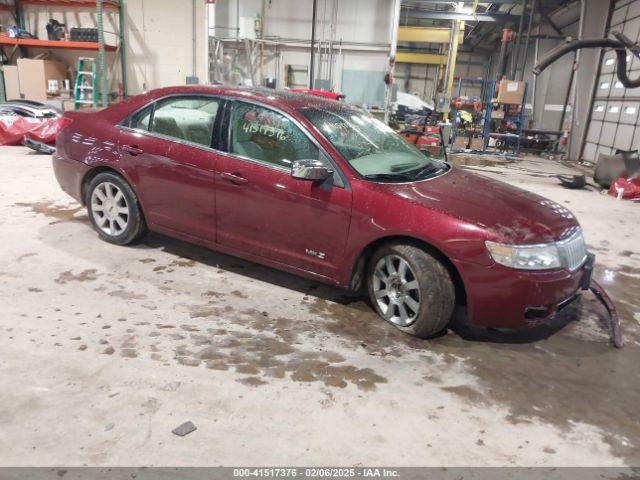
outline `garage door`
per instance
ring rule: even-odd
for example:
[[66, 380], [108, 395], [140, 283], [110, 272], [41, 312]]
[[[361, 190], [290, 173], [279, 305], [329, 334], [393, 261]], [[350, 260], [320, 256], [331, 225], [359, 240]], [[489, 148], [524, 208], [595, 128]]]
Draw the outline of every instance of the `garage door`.
[[[614, 51], [606, 51], [603, 56], [600, 72], [592, 105], [592, 111], [583, 154], [583, 159], [595, 163], [600, 153], [611, 154], [618, 150], [630, 150], [640, 148], [640, 128], [638, 128], [638, 118], [640, 110], [640, 88], [632, 89], [627, 89], [617, 80], [616, 71], [616, 56]], [[608, 32], [621, 31], [628, 37], [636, 42], [640, 41], [640, 1], [632, 0], [620, 0], [615, 3]], [[626, 58], [631, 67], [629, 77], [634, 79], [640, 76], [640, 59], [630, 55]]]

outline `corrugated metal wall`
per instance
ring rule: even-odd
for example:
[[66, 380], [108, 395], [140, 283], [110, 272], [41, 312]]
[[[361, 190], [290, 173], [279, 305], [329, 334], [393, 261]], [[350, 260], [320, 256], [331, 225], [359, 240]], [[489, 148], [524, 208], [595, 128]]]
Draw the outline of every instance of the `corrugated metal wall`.
[[[617, 79], [616, 73], [616, 56], [614, 51], [606, 51], [602, 58], [600, 74], [596, 86], [590, 121], [583, 153], [583, 159], [592, 162], [596, 161], [600, 153], [611, 154], [617, 149], [624, 150], [640, 149], [640, 130], [638, 123], [640, 108], [640, 88], [632, 89], [625, 89]], [[609, 31], [620, 31], [636, 42], [640, 41], [640, 0], [618, 0], [614, 5]], [[631, 55], [628, 59], [630, 66], [630, 78], [637, 78], [640, 74], [640, 60]]]

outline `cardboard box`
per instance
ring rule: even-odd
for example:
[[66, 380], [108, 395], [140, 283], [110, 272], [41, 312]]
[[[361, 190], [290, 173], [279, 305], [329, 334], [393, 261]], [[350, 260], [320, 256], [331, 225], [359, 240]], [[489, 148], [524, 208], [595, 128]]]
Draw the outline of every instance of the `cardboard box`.
[[3, 69], [6, 100], [15, 100], [21, 98], [20, 93], [19, 81], [18, 72], [18, 67], [15, 65], [3, 65]]
[[498, 95], [497, 99], [499, 103], [512, 104], [521, 104], [523, 100], [525, 84], [522, 82], [502, 79], [500, 83]]
[[480, 137], [474, 137], [476, 138], [471, 138], [470, 147], [471, 150], [475, 150], [479, 151], [483, 150], [484, 146], [484, 138]]
[[17, 61], [18, 74], [20, 85], [20, 89], [21, 97], [25, 99], [43, 102], [47, 100], [48, 80], [57, 80], [60, 85], [63, 85], [64, 81], [67, 77], [67, 67], [64, 63], [53, 60], [46, 60], [22, 58]]
[[494, 119], [503, 119], [505, 116], [505, 114], [503, 110], [493, 110], [491, 113], [491, 118]]
[[[66, 99], [61, 101], [62, 105], [62, 109], [64, 112], [68, 111], [72, 111], [75, 110], [75, 100], [73, 99]], [[81, 104], [82, 108], [83, 104]]]
[[469, 137], [463, 136], [456, 136], [456, 137], [454, 141], [454, 148], [463, 149], [468, 149]]

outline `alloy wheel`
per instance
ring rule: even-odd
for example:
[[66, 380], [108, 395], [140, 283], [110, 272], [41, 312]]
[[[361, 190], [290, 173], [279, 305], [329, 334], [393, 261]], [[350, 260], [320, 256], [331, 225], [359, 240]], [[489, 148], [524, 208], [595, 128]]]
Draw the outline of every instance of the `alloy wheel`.
[[101, 230], [108, 235], [113, 236], [119, 236], [126, 230], [130, 216], [130, 211], [125, 197], [121, 189], [116, 185], [110, 182], [102, 182], [95, 187], [91, 195], [91, 209], [94, 221]]
[[392, 323], [402, 327], [407, 327], [416, 321], [420, 307], [420, 292], [417, 277], [406, 260], [396, 255], [386, 255], [378, 261], [372, 274], [373, 290], [377, 304], [384, 318]]

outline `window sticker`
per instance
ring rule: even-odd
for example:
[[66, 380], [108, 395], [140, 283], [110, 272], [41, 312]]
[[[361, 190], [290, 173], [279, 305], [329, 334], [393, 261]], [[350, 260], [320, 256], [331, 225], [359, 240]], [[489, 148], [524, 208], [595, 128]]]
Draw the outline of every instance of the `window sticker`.
[[246, 133], [258, 133], [265, 136], [275, 139], [280, 142], [285, 141], [287, 137], [284, 129], [264, 124], [257, 122], [251, 122], [243, 121], [241, 128]]

